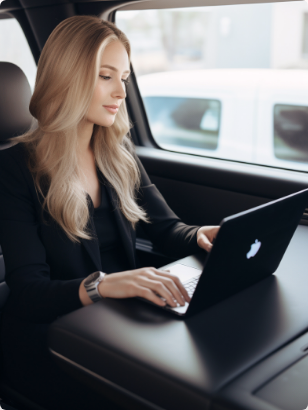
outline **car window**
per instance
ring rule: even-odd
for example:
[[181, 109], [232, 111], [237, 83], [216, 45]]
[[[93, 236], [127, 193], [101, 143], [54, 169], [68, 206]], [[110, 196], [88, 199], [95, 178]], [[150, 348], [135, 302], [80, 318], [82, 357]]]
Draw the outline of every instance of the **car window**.
[[13, 18], [7, 19], [0, 19], [0, 61], [4, 61], [14, 63], [23, 70], [28, 79], [30, 86], [33, 92], [37, 67], [32, 54], [24, 34], [17, 20]]
[[174, 144], [184, 147], [194, 147], [214, 150], [217, 148], [220, 122], [220, 117], [221, 105], [221, 101], [197, 98], [150, 96], [144, 96], [143, 100], [155, 140], [163, 147], [169, 148], [173, 148]]
[[[301, 1], [290, 2], [149, 10], [128, 10], [131, 6], [127, 6], [116, 13], [116, 23], [127, 35], [132, 45], [132, 63], [153, 137], [161, 148], [176, 151], [297, 170], [308, 171], [307, 157], [308, 147], [308, 138], [298, 136], [303, 125], [308, 101], [308, 3]], [[287, 138], [284, 128], [289, 129]]]
[[274, 108], [274, 144], [275, 156], [278, 158], [294, 161], [299, 161], [308, 162], [308, 106], [301, 106], [277, 104]]

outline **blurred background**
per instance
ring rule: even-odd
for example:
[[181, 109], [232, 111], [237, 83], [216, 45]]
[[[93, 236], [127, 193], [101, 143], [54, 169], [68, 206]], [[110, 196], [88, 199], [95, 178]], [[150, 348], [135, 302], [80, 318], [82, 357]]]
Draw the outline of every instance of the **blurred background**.
[[299, 170], [308, 172], [308, 4], [303, 1], [157, 10], [124, 10], [116, 13], [116, 24], [127, 34], [132, 46], [132, 62], [154, 139], [163, 149]]
[[170, 70], [211, 68], [268, 68], [291, 69], [308, 68], [308, 4], [303, 1], [291, 2], [206, 7], [175, 9], [128, 11], [117, 12], [116, 20], [118, 25], [128, 36], [132, 44], [134, 68], [135, 72], [139, 75]]

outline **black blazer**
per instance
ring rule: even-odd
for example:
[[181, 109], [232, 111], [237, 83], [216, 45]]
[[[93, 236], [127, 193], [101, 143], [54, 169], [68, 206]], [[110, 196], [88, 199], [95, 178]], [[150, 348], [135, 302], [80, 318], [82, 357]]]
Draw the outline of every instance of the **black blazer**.
[[[27, 166], [27, 154], [23, 144], [18, 144], [0, 152], [0, 242], [3, 253], [6, 271], [6, 280], [11, 292], [4, 312], [24, 320], [36, 323], [49, 323], [58, 317], [82, 306], [79, 297], [79, 288], [81, 281], [93, 271], [102, 270], [98, 242], [96, 238], [89, 240], [81, 239], [79, 244], [73, 243], [66, 235], [61, 227], [42, 209], [40, 197], [36, 191], [32, 176]], [[141, 187], [138, 193], [138, 202], [146, 211], [151, 220], [150, 224], [139, 222], [154, 244], [165, 254], [179, 258], [200, 251], [196, 239], [198, 227], [184, 225], [168, 206], [160, 193], [150, 180], [138, 157], [137, 162], [141, 172]], [[116, 220], [128, 261], [128, 269], [136, 269], [136, 255], [135, 251], [136, 235], [129, 222], [117, 207], [117, 194], [108, 183], [106, 187], [115, 211]], [[95, 237], [95, 229], [93, 221], [93, 204], [89, 196], [90, 219], [89, 224]]]

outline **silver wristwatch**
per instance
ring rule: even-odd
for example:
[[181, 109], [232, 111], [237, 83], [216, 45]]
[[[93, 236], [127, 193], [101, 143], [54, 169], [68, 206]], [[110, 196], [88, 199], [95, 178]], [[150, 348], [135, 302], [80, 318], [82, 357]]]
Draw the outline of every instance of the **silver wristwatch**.
[[88, 276], [84, 282], [84, 286], [86, 290], [88, 295], [91, 299], [94, 302], [96, 302], [103, 298], [102, 297], [98, 291], [98, 287], [99, 283], [103, 281], [106, 275], [107, 274], [100, 271], [96, 271]]

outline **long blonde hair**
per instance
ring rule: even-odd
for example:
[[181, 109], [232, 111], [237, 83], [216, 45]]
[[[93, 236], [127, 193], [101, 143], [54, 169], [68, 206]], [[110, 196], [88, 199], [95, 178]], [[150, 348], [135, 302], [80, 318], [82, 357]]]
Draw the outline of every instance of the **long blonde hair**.
[[[78, 125], [86, 116], [99, 73], [100, 58], [107, 45], [116, 40], [123, 44], [130, 60], [130, 46], [127, 37], [113, 24], [91, 16], [74, 16], [63, 21], [52, 32], [44, 47], [39, 60], [35, 87], [29, 108], [33, 117], [37, 119], [37, 127], [13, 140], [24, 143], [29, 153], [29, 161], [28, 166], [33, 176], [36, 188], [43, 198], [43, 206], [73, 242], [79, 242], [79, 238], [92, 239], [87, 226], [89, 215], [87, 194], [82, 187], [78, 168], [77, 155], [78, 140], [77, 131]], [[125, 102], [123, 100], [112, 126], [106, 128], [95, 124], [91, 141], [97, 166], [117, 193], [120, 210], [131, 223], [134, 229], [138, 220], [148, 221], [145, 211], [136, 202], [136, 196], [140, 183], [140, 172], [133, 155], [133, 145], [129, 136], [130, 125]], [[48, 188], [44, 189], [46, 182]]]

